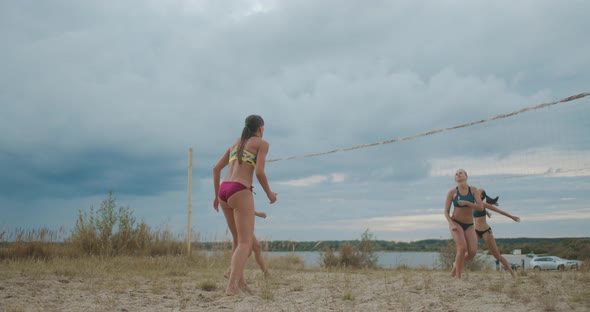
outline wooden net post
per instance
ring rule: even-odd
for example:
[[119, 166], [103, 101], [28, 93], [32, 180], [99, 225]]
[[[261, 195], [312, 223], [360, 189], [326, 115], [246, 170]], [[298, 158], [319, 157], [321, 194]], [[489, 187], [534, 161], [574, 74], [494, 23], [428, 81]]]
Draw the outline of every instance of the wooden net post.
[[188, 176], [188, 194], [187, 217], [187, 232], [186, 236], [187, 252], [187, 256], [190, 256], [191, 252], [191, 238], [192, 234], [191, 229], [191, 220], [192, 198], [192, 161], [193, 155], [192, 157], [193, 152], [192, 148], [189, 148], [189, 153]]

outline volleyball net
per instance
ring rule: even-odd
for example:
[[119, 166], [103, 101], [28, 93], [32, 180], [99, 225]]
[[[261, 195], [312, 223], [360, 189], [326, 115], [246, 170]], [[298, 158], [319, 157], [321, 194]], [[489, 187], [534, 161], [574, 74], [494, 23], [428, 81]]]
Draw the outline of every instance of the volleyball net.
[[[379, 237], [400, 240], [412, 240], [419, 237], [419, 229], [436, 229], [441, 236], [449, 235], [442, 213], [446, 192], [455, 185], [453, 177], [456, 170], [463, 167], [469, 174], [469, 184], [484, 188], [492, 195], [499, 195], [504, 208], [524, 217], [525, 221], [562, 220], [590, 218], [590, 209], [583, 198], [590, 188], [590, 93], [581, 93], [563, 99], [529, 106], [483, 118], [468, 120], [471, 113], [462, 114], [458, 119], [446, 118], [450, 125], [374, 142], [304, 154], [269, 159], [268, 173], [272, 178], [273, 190], [279, 193], [280, 215], [285, 220], [275, 220], [284, 227], [291, 222], [304, 222], [311, 232], [322, 230], [332, 231], [334, 237], [349, 237], [349, 232], [360, 233], [367, 228], [375, 231]], [[527, 236], [536, 223], [526, 222], [515, 228], [511, 228], [503, 234], [510, 236], [520, 235]], [[309, 207], [313, 207], [313, 219], [318, 221], [315, 229], [308, 216], [300, 214]], [[494, 225], [502, 233], [502, 224], [513, 221], [506, 218], [494, 218]], [[547, 231], [548, 236], [560, 236], [558, 232]], [[453, 120], [464, 120], [453, 125]], [[550, 231], [557, 231], [557, 225]]]
[[[581, 93], [579, 94], [570, 96], [557, 101], [545, 103], [523, 108], [509, 113], [505, 113], [482, 119], [444, 128], [432, 130], [408, 136], [400, 137], [382, 141], [364, 144], [348, 147], [329, 150], [310, 154], [300, 155], [295, 155], [286, 157], [269, 159], [267, 162], [275, 162], [301, 158], [306, 158], [320, 156], [335, 153], [351, 151], [381, 145], [390, 144], [403, 141], [410, 140], [442, 133], [445, 132], [474, 126], [485, 123], [488, 123], [516, 116], [525, 113], [544, 109], [561, 104], [563, 104], [581, 99], [590, 95], [590, 93]], [[550, 126], [550, 124], [543, 123], [544, 126]], [[539, 132], [537, 133], [542, 134], [547, 131]], [[564, 113], [568, 115], [569, 111]]]

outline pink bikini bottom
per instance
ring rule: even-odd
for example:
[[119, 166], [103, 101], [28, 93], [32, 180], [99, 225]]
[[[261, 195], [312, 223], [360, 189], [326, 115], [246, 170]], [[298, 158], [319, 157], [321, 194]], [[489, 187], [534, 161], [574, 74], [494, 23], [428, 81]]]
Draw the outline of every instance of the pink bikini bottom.
[[237, 192], [247, 189], [250, 189], [252, 192], [253, 186], [248, 187], [238, 182], [222, 182], [220, 186], [219, 192], [218, 196], [222, 201], [227, 202], [231, 196]]

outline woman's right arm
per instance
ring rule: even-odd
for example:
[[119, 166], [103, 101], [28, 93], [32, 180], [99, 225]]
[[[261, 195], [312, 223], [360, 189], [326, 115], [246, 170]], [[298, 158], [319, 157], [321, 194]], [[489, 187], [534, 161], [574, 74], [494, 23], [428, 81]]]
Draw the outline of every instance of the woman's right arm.
[[450, 209], [453, 197], [453, 190], [450, 190], [447, 195], [446, 197], [444, 211], [444, 215], [446, 219], [451, 227], [451, 230], [454, 230], [454, 226], [457, 225], [453, 221], [450, 215]]
[[218, 195], [219, 191], [220, 179], [222, 169], [229, 163], [229, 149], [225, 151], [225, 152], [218, 161], [216, 165], [214, 166], [213, 171], [214, 195], [214, 201], [213, 205], [216, 211], [219, 211], [218, 204], [219, 206], [219, 200]]

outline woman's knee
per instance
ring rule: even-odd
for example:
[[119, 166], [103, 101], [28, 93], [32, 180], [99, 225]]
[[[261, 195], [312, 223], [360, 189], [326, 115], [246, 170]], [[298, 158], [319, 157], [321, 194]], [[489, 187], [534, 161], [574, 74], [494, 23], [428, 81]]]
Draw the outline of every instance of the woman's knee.
[[239, 237], [238, 242], [237, 241], [238, 246], [244, 245], [249, 247], [250, 249], [251, 245], [252, 247], [253, 241], [252, 237], [248, 237], [245, 235], [241, 237]]
[[456, 246], [457, 250], [457, 253], [461, 254], [465, 254], [467, 251], [467, 247], [468, 246], [464, 245], [461, 244]]

